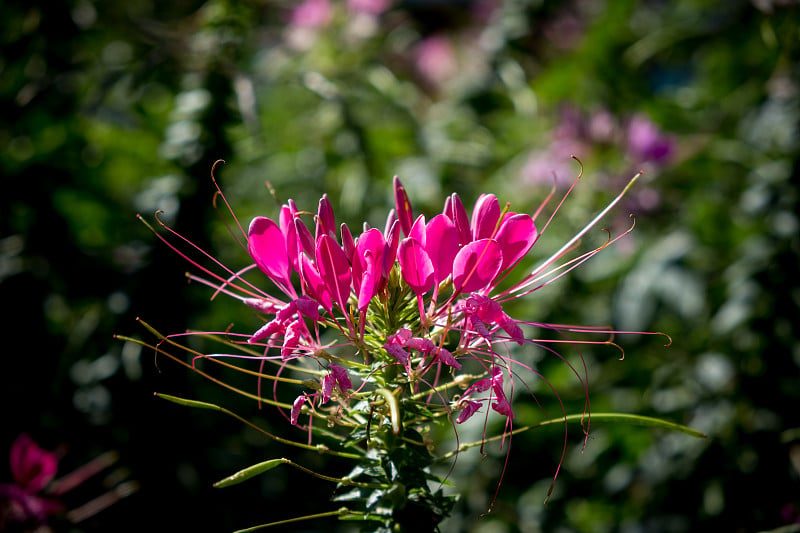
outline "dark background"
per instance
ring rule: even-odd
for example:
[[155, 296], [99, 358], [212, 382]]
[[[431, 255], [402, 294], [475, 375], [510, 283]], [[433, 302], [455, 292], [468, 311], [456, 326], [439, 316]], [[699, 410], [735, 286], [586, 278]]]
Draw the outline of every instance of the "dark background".
[[[113, 449], [119, 462], [63, 498], [73, 508], [127, 480], [139, 484], [136, 493], [75, 526], [54, 518], [55, 531], [228, 531], [336, 507], [327, 501], [332, 488], [294, 471], [278, 470], [235, 488], [214, 491], [210, 484], [248, 464], [289, 453], [221, 415], [181, 407], [153, 398], [154, 391], [224, 404], [278, 431], [288, 431], [276, 414], [239, 400], [174, 364], [113, 338], [116, 334], [150, 339], [136, 316], [167, 333], [195, 329], [253, 328], [251, 314], [185, 281], [186, 264], [135, 218], [161, 209], [170, 226], [236, 268], [247, 263], [212, 207], [211, 165], [219, 158], [218, 180], [243, 225], [255, 214], [276, 215], [277, 205], [264, 183], [269, 180], [278, 199], [312, 210], [327, 191], [342, 221], [381, 225], [392, 200], [391, 176], [400, 174], [418, 211], [436, 212], [448, 193], [457, 191], [469, 205], [481, 192], [494, 192], [517, 210], [533, 212], [552, 184], [550, 168], [569, 183], [579, 170], [570, 153], [583, 161], [583, 180], [532, 254], [540, 260], [575, 233], [642, 167], [645, 176], [606, 224], [617, 235], [636, 212], [638, 226], [627, 239], [570, 276], [516, 304], [515, 316], [532, 320], [668, 332], [673, 345], [643, 335], [621, 338], [625, 361], [613, 350], [588, 351], [594, 409], [660, 416], [709, 433], [705, 440], [646, 428], [597, 424], [584, 454], [579, 432], [571, 433], [564, 467], [547, 508], [542, 503], [561, 451], [562, 433], [545, 429], [516, 437], [495, 513], [479, 519], [496, 487], [504, 454], [461, 459], [452, 477], [465, 496], [445, 531], [760, 531], [798, 524], [800, 513], [798, 218], [800, 49], [799, 5], [791, 1], [472, 1], [390, 2], [382, 14], [355, 13], [341, 1], [315, 28], [291, 18], [298, 1], [98, 2], [82, 0], [48, 4], [8, 1], [0, 6], [0, 173], [0, 300], [3, 304], [0, 449], [6, 450], [21, 431], [62, 454], [59, 475]], [[663, 154], [635, 152], [629, 134], [634, 117], [645, 117], [669, 147]], [[562, 365], [543, 359], [539, 367], [568, 401], [580, 398], [580, 388]], [[539, 412], [518, 407], [521, 421], [536, 422]], [[557, 417], [557, 400], [542, 388], [539, 392]], [[317, 520], [307, 530], [334, 530], [336, 525]], [[299, 455], [297, 461], [317, 465], [318, 457]], [[1, 481], [12, 481], [4, 460]]]

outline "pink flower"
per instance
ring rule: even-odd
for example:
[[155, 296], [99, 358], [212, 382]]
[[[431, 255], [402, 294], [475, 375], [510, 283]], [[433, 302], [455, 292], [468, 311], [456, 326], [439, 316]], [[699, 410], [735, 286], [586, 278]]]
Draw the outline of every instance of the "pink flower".
[[10, 462], [12, 474], [17, 485], [31, 492], [37, 492], [41, 490], [54, 478], [58, 465], [58, 460], [55, 454], [41, 449], [28, 435], [23, 433], [13, 442], [10, 453]]
[[674, 143], [672, 139], [661, 132], [655, 124], [647, 118], [641, 115], [635, 115], [629, 122], [627, 130], [627, 148], [631, 158], [638, 163], [651, 162], [658, 164], [664, 163], [672, 156], [674, 149]]
[[370, 15], [379, 15], [389, 9], [392, 3], [392, 0], [347, 0], [347, 6], [349, 10], [355, 13], [362, 13]]
[[435, 35], [424, 39], [418, 43], [414, 52], [416, 69], [425, 80], [435, 86], [441, 86], [458, 73], [458, 63], [453, 45], [448, 38], [442, 35]]
[[28, 435], [23, 433], [13, 442], [10, 452], [10, 465], [14, 483], [10, 484], [0, 484], [0, 530], [5, 530], [6, 525], [17, 524], [39, 526], [46, 524], [49, 517], [65, 512], [65, 508], [59, 499], [44, 492], [54, 479], [58, 466], [58, 459], [54, 453], [40, 448]]
[[292, 26], [307, 28], [320, 28], [326, 26], [332, 18], [332, 7], [329, 0], [305, 0], [291, 11], [289, 22]]

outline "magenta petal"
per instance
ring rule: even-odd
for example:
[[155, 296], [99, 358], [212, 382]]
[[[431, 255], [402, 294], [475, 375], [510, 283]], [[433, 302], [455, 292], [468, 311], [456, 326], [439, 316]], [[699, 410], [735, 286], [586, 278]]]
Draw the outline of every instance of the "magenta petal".
[[420, 243], [414, 239], [407, 238], [400, 242], [398, 253], [398, 261], [400, 265], [403, 278], [416, 294], [420, 295], [428, 291], [433, 287], [434, 279], [434, 271], [433, 266], [429, 257]]
[[466, 421], [479, 409], [481, 405], [479, 402], [471, 400], [464, 400], [461, 402], [462, 410], [456, 420], [456, 423], [460, 424]]
[[346, 370], [339, 366], [334, 363], [330, 363], [330, 369], [335, 378], [336, 382], [343, 393], [348, 391], [348, 390], [352, 389], [352, 384], [348, 374]]
[[398, 221], [396, 211], [394, 208], [389, 211], [384, 229], [384, 235], [388, 238], [389, 233], [391, 229]]
[[254, 344], [276, 333], [285, 331], [285, 327], [276, 319], [265, 324], [260, 328], [247, 340], [248, 344]]
[[426, 219], [424, 215], [420, 215], [414, 222], [407, 236], [408, 237], [416, 240], [425, 247], [426, 243]]
[[300, 258], [300, 262], [301, 270], [300, 274], [307, 292], [315, 300], [330, 314], [332, 314], [332, 301], [329, 290], [313, 262], [303, 253]]
[[298, 241], [298, 252], [301, 250], [305, 252], [309, 257], [314, 257], [315, 251], [315, 243], [314, 238], [310, 231], [303, 221], [299, 218], [295, 218], [294, 222]]
[[425, 338], [417, 337], [412, 337], [407, 340], [405, 346], [407, 347], [421, 352], [428, 353], [432, 351], [436, 348], [435, 344], [430, 340]]
[[318, 205], [318, 211], [316, 221], [317, 224], [316, 229], [315, 240], [318, 240], [320, 236], [324, 234], [334, 238], [335, 236], [335, 219], [332, 206], [326, 194], [323, 194]]
[[333, 389], [335, 382], [335, 377], [331, 374], [327, 374], [322, 380], [322, 386], [321, 390], [322, 394], [322, 399], [321, 403], [323, 404], [327, 403], [330, 399], [332, 395]]
[[283, 287], [291, 287], [289, 277], [290, 271], [284, 234], [275, 222], [265, 217], [255, 217], [250, 225], [248, 232], [248, 251], [258, 267], [274, 282]]
[[352, 234], [349, 229], [347, 225], [343, 223], [340, 227], [341, 238], [342, 246], [344, 252], [349, 261], [353, 262], [353, 256], [355, 252], [355, 243]]
[[457, 194], [453, 193], [449, 198], [445, 205], [445, 210], [444, 214], [453, 222], [458, 232], [459, 238], [459, 243], [463, 246], [473, 241], [469, 219], [467, 215], [465, 207]]
[[483, 239], [471, 243], [463, 247], [456, 255], [453, 266], [453, 282], [457, 293], [477, 291], [489, 287], [500, 271], [503, 259], [503, 255], [497, 242], [491, 239]]
[[459, 250], [459, 241], [458, 232], [453, 222], [444, 215], [437, 215], [427, 224], [426, 231], [426, 250], [433, 264], [435, 275], [435, 281], [438, 283], [447, 278], [452, 272], [454, 259]]
[[393, 182], [397, 214], [401, 230], [404, 235], [408, 236], [411, 228], [413, 217], [412, 208], [407, 194], [402, 184], [397, 176], [394, 176]]
[[399, 362], [404, 365], [408, 363], [409, 358], [409, 354], [407, 350], [398, 344], [391, 344], [387, 342], [384, 346], [384, 349]]
[[17, 485], [21, 486], [31, 492], [37, 492], [44, 488], [55, 476], [58, 465], [58, 460], [55, 454], [39, 447], [26, 433], [19, 435], [12, 445], [10, 452], [10, 463], [12, 475]]
[[301, 326], [296, 322], [292, 322], [286, 330], [281, 348], [281, 352], [282, 360], [285, 361], [296, 358], [300, 355], [294, 350], [300, 343], [302, 336]]
[[379, 230], [373, 228], [360, 235], [355, 245], [353, 265], [353, 283], [358, 299], [358, 308], [363, 311], [368, 306], [369, 302], [379, 289], [383, 280], [384, 270], [384, 256], [388, 249], [384, 236]]
[[301, 411], [302, 407], [305, 403], [307, 398], [306, 395], [300, 395], [294, 400], [291, 410], [290, 417], [290, 421], [292, 425], [297, 425], [299, 415]]
[[442, 362], [456, 369], [460, 369], [463, 367], [452, 354], [450, 351], [444, 348], [441, 348], [436, 351], [436, 354], [441, 361]]
[[401, 328], [395, 333], [387, 336], [387, 344], [396, 344], [401, 346], [405, 346], [408, 341], [412, 336], [412, 331], [407, 328]]
[[532, 246], [536, 239], [538, 234], [537, 230], [532, 218], [526, 214], [516, 214], [504, 219], [497, 234], [496, 239], [500, 245], [503, 253], [503, 263], [500, 271], [512, 266], [520, 259], [525, 256]]
[[316, 255], [319, 272], [329, 291], [333, 300], [342, 310], [346, 309], [346, 303], [350, 295], [351, 275], [350, 265], [343, 251], [330, 235], [322, 235], [317, 241], [317, 250]]
[[285, 239], [287, 255], [293, 269], [299, 271], [298, 259], [299, 251], [299, 245], [297, 236], [297, 232], [294, 221], [294, 214], [289, 206], [285, 205], [281, 207], [279, 218], [279, 224]]
[[500, 216], [501, 211], [499, 203], [495, 195], [491, 194], [482, 194], [476, 202], [472, 215], [471, 226], [473, 240], [477, 240], [487, 238], [493, 238]]
[[294, 302], [299, 313], [304, 316], [312, 320], [317, 321], [321, 319], [318, 308], [319, 306], [317, 302], [307, 296], [302, 296]]
[[383, 268], [383, 277], [387, 278], [395, 262], [400, 240], [400, 228], [399, 221], [395, 221], [388, 230], [385, 236], [387, 247], [384, 257]]

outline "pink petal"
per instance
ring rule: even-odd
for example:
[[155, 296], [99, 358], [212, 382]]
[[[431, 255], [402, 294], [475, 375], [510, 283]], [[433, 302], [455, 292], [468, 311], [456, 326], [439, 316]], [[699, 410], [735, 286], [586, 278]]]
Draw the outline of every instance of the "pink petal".
[[10, 463], [12, 475], [17, 485], [21, 486], [30, 492], [37, 492], [44, 488], [55, 476], [58, 465], [58, 460], [55, 454], [39, 447], [27, 434], [23, 433], [17, 437], [11, 447], [10, 454]]
[[453, 281], [457, 293], [477, 291], [489, 287], [500, 271], [503, 259], [503, 255], [497, 242], [491, 239], [483, 239], [471, 243], [463, 247], [455, 257], [453, 267]]
[[459, 242], [462, 246], [472, 242], [472, 233], [469, 220], [464, 205], [457, 194], [453, 193], [445, 203], [445, 210], [444, 214], [453, 222], [458, 232], [459, 238]]
[[481, 405], [479, 402], [471, 400], [462, 400], [461, 404], [462, 408], [461, 412], [456, 420], [456, 423], [462, 423], [469, 419], [480, 407]]
[[294, 222], [296, 230], [298, 242], [298, 253], [301, 249], [310, 257], [314, 257], [315, 251], [315, 243], [314, 238], [310, 231], [303, 221], [299, 218], [295, 218]]
[[487, 238], [493, 238], [501, 212], [498, 200], [494, 194], [482, 194], [476, 202], [473, 212], [471, 221], [472, 239], [477, 240]]
[[304, 316], [312, 320], [317, 321], [321, 319], [318, 308], [318, 303], [307, 296], [302, 296], [294, 302], [297, 308], [297, 311]]
[[265, 217], [255, 217], [250, 225], [248, 232], [248, 251], [258, 267], [274, 282], [283, 287], [292, 287], [289, 278], [290, 273], [285, 238], [278, 225], [270, 219]]
[[347, 225], [343, 223], [340, 227], [340, 230], [342, 246], [344, 252], [349, 261], [352, 263], [355, 250], [355, 242], [351, 233]]
[[297, 425], [299, 415], [302, 407], [305, 403], [307, 398], [306, 395], [300, 395], [294, 400], [291, 410], [290, 417], [290, 421], [292, 425]]
[[524, 344], [524, 335], [522, 330], [516, 322], [507, 315], [508, 314], [503, 313], [503, 317], [499, 320], [497, 322], [504, 331], [514, 340], [520, 345]]
[[462, 366], [452, 354], [450, 351], [444, 348], [441, 348], [436, 351], [436, 354], [441, 361], [446, 364], [452, 367], [461, 370]]
[[435, 281], [438, 283], [447, 278], [452, 272], [454, 259], [459, 250], [459, 241], [458, 232], [452, 221], [444, 215], [437, 215], [427, 224], [426, 231], [426, 251], [432, 262], [435, 274]]
[[431, 340], [419, 337], [413, 337], [408, 339], [406, 343], [406, 347], [422, 352], [427, 353], [431, 352], [436, 346]]
[[332, 395], [333, 389], [335, 382], [335, 377], [331, 374], [326, 374], [322, 380], [322, 386], [321, 390], [322, 394], [322, 404], [327, 403], [330, 399]]
[[496, 239], [501, 247], [503, 255], [503, 263], [500, 271], [512, 266], [520, 259], [525, 256], [532, 246], [536, 239], [538, 234], [537, 230], [532, 218], [526, 214], [516, 214], [504, 219], [497, 234]]
[[285, 239], [287, 255], [293, 269], [297, 271], [299, 267], [298, 263], [299, 247], [297, 232], [294, 221], [294, 215], [289, 206], [283, 205], [280, 211], [279, 220], [279, 224]]
[[334, 302], [336, 302], [342, 310], [346, 310], [346, 303], [350, 295], [351, 273], [350, 265], [343, 251], [331, 236], [322, 234], [317, 241], [317, 249], [316, 256], [319, 273], [326, 285]]
[[386, 254], [384, 255], [383, 274], [384, 279], [387, 278], [395, 262], [400, 240], [400, 224], [396, 219], [389, 229], [385, 236], [387, 247]]
[[336, 234], [335, 231], [335, 219], [333, 209], [327, 194], [323, 194], [318, 205], [318, 211], [316, 219], [316, 229], [315, 240], [318, 240], [320, 236], [324, 234], [334, 238]]
[[363, 311], [368, 305], [370, 300], [374, 297], [381, 285], [383, 279], [384, 263], [383, 258], [387, 251], [387, 245], [383, 235], [379, 230], [373, 228], [368, 230], [359, 237], [355, 247], [353, 266], [353, 283], [358, 299], [358, 308]]
[[334, 376], [339, 387], [342, 392], [346, 392], [352, 388], [352, 384], [350, 379], [345, 369], [333, 363], [330, 364], [330, 369]]
[[398, 261], [400, 264], [402, 277], [415, 293], [419, 295], [425, 293], [433, 287], [434, 279], [434, 270], [430, 259], [421, 244], [414, 239], [407, 238], [400, 242], [398, 253]]
[[401, 230], [405, 236], [408, 236], [411, 228], [413, 217], [412, 208], [407, 194], [402, 184], [396, 175], [393, 179], [393, 183], [397, 215], [400, 222], [400, 226]]
[[320, 275], [316, 266], [304, 253], [300, 257], [300, 265], [301, 269], [300, 274], [307, 292], [315, 300], [330, 314], [332, 314], [332, 301], [330, 293], [324, 281]]
[[282, 360], [285, 361], [295, 358], [302, 354], [295, 351], [295, 349], [300, 343], [302, 336], [302, 327], [297, 321], [290, 324], [286, 331], [281, 348], [281, 352]]
[[408, 363], [409, 358], [409, 354], [407, 350], [398, 344], [392, 344], [388, 343], [384, 345], [384, 349], [399, 362], [404, 365]]
[[267, 323], [259, 329], [247, 340], [248, 344], [252, 344], [257, 343], [266, 338], [276, 333], [281, 333], [285, 331], [285, 327], [279, 320], [275, 319]]
[[426, 219], [424, 215], [420, 215], [414, 222], [407, 236], [408, 237], [416, 240], [425, 247], [426, 243]]

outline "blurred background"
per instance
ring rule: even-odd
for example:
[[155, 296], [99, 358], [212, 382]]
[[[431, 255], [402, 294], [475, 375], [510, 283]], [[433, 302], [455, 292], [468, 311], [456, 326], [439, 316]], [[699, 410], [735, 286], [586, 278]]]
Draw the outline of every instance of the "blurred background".
[[[532, 252], [533, 262], [554, 252], [611, 200], [637, 170], [645, 171], [637, 186], [603, 223], [616, 236], [637, 220], [633, 233], [569, 276], [516, 303], [512, 316], [526, 320], [667, 332], [674, 343], [648, 336], [620, 336], [626, 359], [609, 347], [585, 351], [593, 409], [650, 415], [689, 425], [710, 435], [703, 440], [652, 429], [596, 423], [584, 452], [580, 430], [570, 431], [564, 463], [547, 507], [544, 503], [565, 439], [560, 428], [531, 431], [515, 437], [495, 510], [484, 518], [502, 469], [505, 449], [462, 454], [450, 477], [464, 496], [443, 531], [504, 532], [569, 532], [800, 531], [800, 281], [798, 219], [800, 84], [800, 7], [794, 0], [506, 0], [437, 0], [67, 1], [46, 4], [8, 0], [0, 4], [0, 173], [0, 287], [2, 346], [0, 456], [22, 432], [59, 457], [58, 478], [111, 451], [118, 459], [60, 498], [72, 511], [122, 485], [133, 494], [73, 525], [60, 514], [48, 520], [54, 531], [228, 531], [337, 507], [328, 501], [333, 488], [295, 471], [279, 470], [228, 490], [214, 490], [210, 484], [249, 464], [290, 453], [301, 463], [335, 471], [338, 465], [286, 451], [219, 414], [183, 408], [152, 397], [155, 391], [221, 404], [277, 432], [290, 431], [281, 417], [243, 401], [145, 349], [112, 338], [116, 334], [153, 339], [135, 320], [139, 316], [166, 334], [192, 329], [254, 328], [253, 314], [186, 282], [187, 265], [136, 219], [137, 212], [150, 222], [158, 209], [169, 225], [236, 269], [248, 261], [213, 207], [212, 163], [222, 158], [216, 177], [243, 225], [257, 214], [275, 217], [279, 203], [292, 197], [302, 209], [315, 210], [320, 194], [328, 192], [340, 221], [381, 226], [392, 201], [391, 176], [401, 176], [417, 212], [438, 213], [446, 195], [457, 191], [469, 207], [481, 192], [493, 192], [516, 211], [533, 212], [555, 184], [559, 198], [583, 167], [582, 179]], [[528, 362], [549, 378], [569, 407], [581, 408], [582, 389], [564, 364], [533, 351]], [[516, 406], [519, 425], [544, 419], [533, 401], [520, 397]], [[557, 399], [546, 386], [533, 389], [550, 417], [561, 414]], [[285, 531], [334, 531], [338, 525], [316, 520]], [[0, 483], [14, 483], [8, 460], [1, 458]], [[585, 249], [606, 239], [599, 228], [588, 235]], [[8, 522], [9, 532], [33, 529]]]

